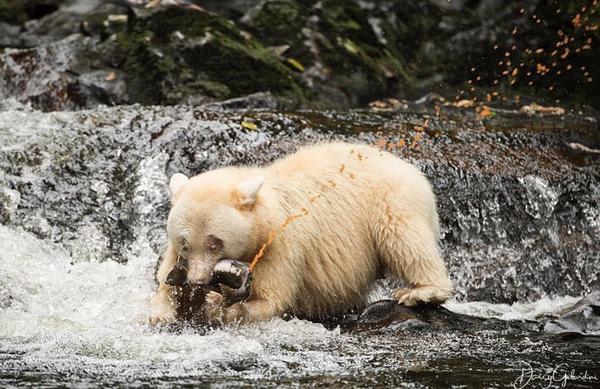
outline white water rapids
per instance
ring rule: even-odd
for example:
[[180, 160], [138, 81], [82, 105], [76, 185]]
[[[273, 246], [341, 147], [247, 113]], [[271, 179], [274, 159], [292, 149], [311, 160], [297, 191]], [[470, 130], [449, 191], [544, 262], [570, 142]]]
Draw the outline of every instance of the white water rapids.
[[[42, 370], [58, 374], [98, 374], [117, 376], [125, 382], [130, 377], [200, 377], [215, 374], [250, 379], [257, 374], [255, 369], [244, 370], [244, 364], [259, 365], [261, 377], [333, 373], [338, 374], [362, 369], [369, 364], [370, 354], [376, 352], [376, 348], [365, 354], [359, 339], [352, 335], [340, 333], [339, 329], [329, 330], [318, 324], [295, 319], [287, 321], [277, 319], [262, 324], [213, 330], [204, 333], [189, 329], [179, 333], [159, 332], [145, 324], [149, 313], [148, 301], [154, 289], [153, 272], [157, 254], [142, 245], [132, 250], [125, 265], [109, 260], [100, 262], [71, 257], [62, 247], [44, 242], [21, 230], [0, 225], [0, 348], [5, 368]], [[541, 313], [552, 311], [575, 302], [576, 298], [565, 297], [553, 299], [544, 299], [532, 304], [498, 305], [483, 303], [460, 303], [455, 301], [445, 304], [452, 310], [463, 313], [510, 319], [529, 319]], [[385, 291], [381, 288], [373, 292], [372, 300], [385, 297]]]
[[[190, 330], [181, 334], [159, 333], [145, 324], [149, 313], [148, 300], [154, 289], [153, 273], [156, 257], [154, 253], [142, 250], [125, 265], [109, 260], [102, 262], [73, 261], [62, 248], [47, 244], [26, 233], [0, 226], [0, 299], [2, 306], [0, 313], [0, 348], [2, 352], [23, 354], [23, 362], [28, 365], [41, 365], [56, 371], [76, 369], [102, 369], [126, 376], [156, 365], [169, 367], [154, 371], [157, 376], [184, 376], [205, 373], [223, 364], [257, 358], [274, 369], [280, 369], [288, 363], [301, 364], [308, 372], [312, 369], [329, 370], [343, 367], [348, 362], [336, 358], [324, 351], [310, 351], [313, 347], [339, 341], [339, 331], [328, 331], [320, 325], [296, 320], [287, 321], [275, 320], [264, 325], [216, 330], [205, 336]], [[292, 362], [285, 351], [286, 347], [303, 347], [307, 352], [298, 354]]]

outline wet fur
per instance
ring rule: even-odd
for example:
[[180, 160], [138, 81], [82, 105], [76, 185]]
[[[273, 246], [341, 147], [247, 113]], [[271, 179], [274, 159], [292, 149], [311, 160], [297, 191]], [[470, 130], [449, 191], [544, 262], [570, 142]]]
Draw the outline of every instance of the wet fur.
[[[210, 319], [226, 322], [263, 320], [286, 313], [307, 317], [316, 317], [338, 314], [362, 306], [372, 283], [382, 271], [405, 281], [410, 288], [394, 291], [394, 297], [407, 306], [423, 302], [441, 303], [451, 295], [452, 286], [438, 248], [439, 225], [434, 196], [426, 179], [415, 167], [390, 154], [368, 146], [336, 143], [309, 146], [264, 168], [231, 167], [208, 172], [192, 178], [179, 193], [173, 193], [173, 206], [187, 202], [197, 204], [208, 201], [230, 206], [252, 221], [251, 230], [243, 232], [243, 237], [232, 250], [238, 253], [240, 260], [250, 261], [268, 237], [269, 230], [276, 228], [276, 237], [255, 269], [253, 291], [248, 301], [225, 308], [223, 298], [213, 293], [207, 295], [206, 314]], [[172, 289], [163, 282], [176, 261], [177, 253], [170, 247], [157, 275], [159, 290], [153, 301], [153, 322], [171, 321], [174, 316]], [[241, 201], [235, 189], [237, 185], [258, 175], [264, 176], [264, 183], [254, 202], [249, 205]], [[277, 228], [291, 216], [302, 214], [303, 207], [308, 214], [290, 222], [285, 229]], [[231, 234], [236, 227], [236, 220], [221, 220]]]

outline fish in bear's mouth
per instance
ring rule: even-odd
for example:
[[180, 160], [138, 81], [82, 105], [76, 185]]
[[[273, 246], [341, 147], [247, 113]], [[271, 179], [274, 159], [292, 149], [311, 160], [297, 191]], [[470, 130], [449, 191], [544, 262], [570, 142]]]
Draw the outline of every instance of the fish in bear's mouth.
[[[221, 293], [229, 303], [245, 300], [251, 294], [252, 274], [248, 263], [230, 259], [223, 259], [216, 264], [213, 270], [210, 283], [207, 286], [218, 286]], [[178, 262], [172, 270], [168, 274], [165, 282], [169, 285], [174, 286], [187, 286], [187, 270], [185, 266]]]

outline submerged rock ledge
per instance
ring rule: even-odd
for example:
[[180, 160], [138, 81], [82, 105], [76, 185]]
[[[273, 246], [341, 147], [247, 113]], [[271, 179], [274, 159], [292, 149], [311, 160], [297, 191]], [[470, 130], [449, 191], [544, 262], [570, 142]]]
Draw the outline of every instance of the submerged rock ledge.
[[448, 107], [437, 115], [430, 109], [381, 113], [358, 111], [347, 113], [305, 111], [284, 113], [265, 111], [209, 111], [201, 107], [144, 107], [133, 105], [73, 112], [42, 113], [21, 107], [0, 112], [0, 223], [21, 227], [40, 237], [63, 244], [74, 258], [122, 260], [135, 239], [149, 239], [157, 252], [164, 243], [164, 225], [168, 209], [167, 179], [177, 171], [192, 175], [210, 169], [233, 164], [263, 164], [282, 156], [307, 143], [335, 140], [375, 144], [417, 164], [430, 179], [438, 197], [444, 254], [460, 298], [498, 302], [527, 301], [546, 295], [583, 295], [600, 287], [597, 270], [600, 266], [600, 162], [597, 154], [575, 151], [567, 145], [574, 142], [595, 148], [600, 144], [596, 119], [570, 115], [558, 117], [498, 115], [484, 121]]

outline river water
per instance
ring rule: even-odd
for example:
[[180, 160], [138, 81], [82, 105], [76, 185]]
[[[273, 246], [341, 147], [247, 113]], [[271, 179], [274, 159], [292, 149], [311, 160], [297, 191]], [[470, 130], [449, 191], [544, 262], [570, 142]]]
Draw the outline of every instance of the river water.
[[[468, 371], [474, 372], [467, 382], [483, 382], [504, 384], [520, 375], [519, 365], [524, 361], [545, 361], [538, 353], [553, 352], [545, 342], [515, 335], [509, 341], [501, 332], [485, 331], [476, 334], [442, 333], [392, 326], [376, 333], [342, 333], [341, 328], [327, 329], [321, 324], [295, 319], [287, 320], [277, 319], [262, 324], [211, 330], [184, 328], [176, 332], [161, 332], [147, 326], [148, 300], [154, 289], [153, 273], [157, 253], [144, 246], [132, 248], [132, 256], [125, 265], [108, 259], [101, 262], [71, 257], [62, 247], [38, 239], [26, 232], [0, 226], [1, 280], [0, 352], [1, 384], [71, 384], [214, 383], [229, 384], [240, 383], [283, 384], [295, 382], [310, 384], [399, 384], [403, 382], [434, 384], [427, 376], [460, 374], [454, 377], [440, 378], [439, 382], [460, 383]], [[451, 301], [445, 305], [455, 312], [508, 319], [530, 319], [576, 302], [575, 297], [563, 297], [526, 304], [508, 305]], [[597, 369], [598, 360], [590, 360], [578, 368]], [[382, 289], [374, 292], [372, 298], [386, 297]], [[500, 361], [504, 366], [492, 366]]]
[[[285, 133], [241, 132], [232, 141], [224, 126], [212, 121], [210, 135], [195, 138], [196, 156], [206, 162], [192, 162], [167, 146], [137, 147], [163, 136], [171, 141], [190, 129], [159, 115], [147, 120], [147, 127], [130, 135], [135, 118], [152, 113], [135, 106], [131, 111], [44, 114], [21, 108], [0, 113], [2, 216], [0, 231], [0, 386], [57, 386], [209, 384], [215, 386], [278, 385], [446, 387], [452, 385], [503, 387], [525, 384], [559, 387], [565, 374], [573, 370], [576, 374], [567, 380], [568, 387], [596, 387], [600, 378], [600, 330], [597, 312], [587, 308], [576, 321], [561, 322], [537, 320], [571, 306], [590, 291], [596, 279], [594, 274], [581, 274], [580, 289], [573, 288], [572, 296], [551, 290], [527, 298], [501, 303], [507, 296], [499, 292], [486, 301], [468, 297], [486, 285], [478, 274], [468, 277], [464, 270], [453, 275], [458, 286], [456, 298], [444, 304], [451, 312], [488, 318], [489, 325], [466, 327], [444, 324], [432, 327], [413, 320], [376, 327], [348, 330], [342, 325], [314, 323], [293, 318], [277, 319], [261, 324], [215, 329], [182, 327], [169, 331], [148, 327], [149, 299], [155, 287], [153, 271], [162, 245], [166, 203], [166, 177], [174, 170], [195, 163], [198, 169], [249, 159], [239, 144], [261, 151], [267, 146], [283, 154], [289, 145]], [[559, 252], [535, 259], [552, 267], [563, 262]], [[449, 259], [492, 262], [503, 257], [465, 257], [465, 250]], [[102, 118], [108, 112], [127, 119], [103, 129]], [[386, 284], [375, 286], [370, 301], [388, 298]], [[598, 254], [588, 252], [584, 250], [572, 260], [596, 260]], [[526, 274], [524, 283], [539, 291], [542, 285]], [[305, 128], [302, 137], [319, 139], [313, 129]], [[189, 113], [194, 128], [206, 123]], [[587, 232], [593, 235], [598, 220], [590, 220]], [[557, 371], [556, 381], [544, 381], [547, 374]], [[512, 247], [531, 247], [531, 242], [514, 242]], [[457, 246], [445, 241], [447, 252], [456, 252]], [[140, 134], [150, 134], [148, 139], [135, 139]], [[273, 126], [289, 120], [282, 116]], [[592, 207], [586, 211], [591, 215], [599, 211]], [[110, 142], [118, 139], [119, 148]]]

